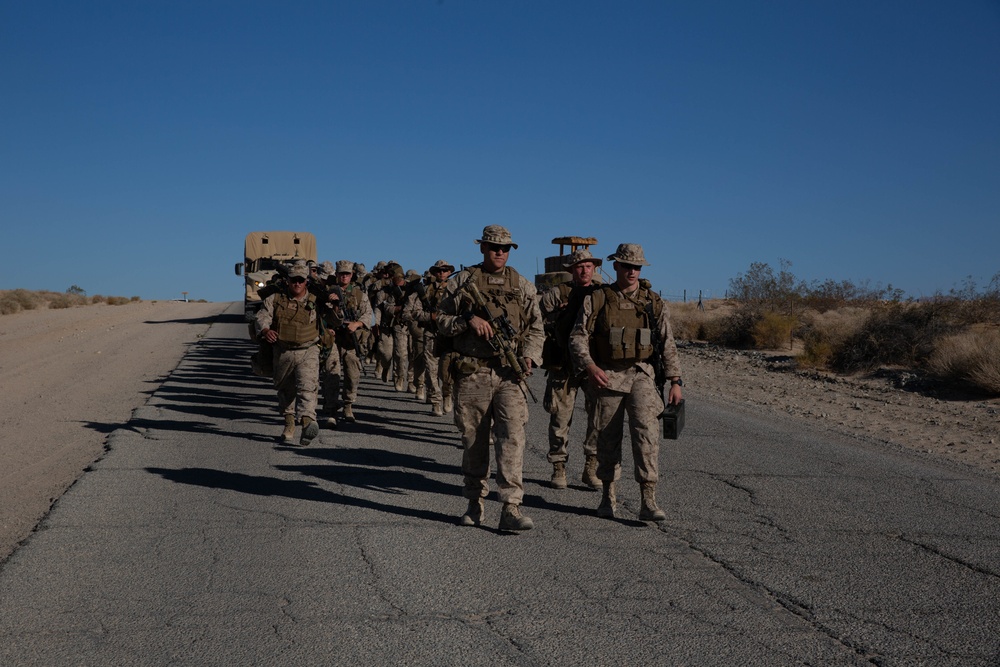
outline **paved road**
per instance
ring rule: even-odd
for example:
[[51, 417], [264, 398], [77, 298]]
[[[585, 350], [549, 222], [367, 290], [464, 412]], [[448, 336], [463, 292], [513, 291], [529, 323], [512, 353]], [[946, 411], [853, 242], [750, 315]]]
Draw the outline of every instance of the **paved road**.
[[[0, 568], [0, 665], [491, 665], [1000, 665], [1000, 483], [816, 431], [795, 422], [772, 422], [721, 406], [689, 387], [688, 425], [681, 440], [663, 445], [661, 503], [670, 517], [661, 527], [637, 521], [638, 489], [630, 477], [621, 485], [625, 518], [615, 522], [595, 518], [598, 494], [577, 483], [563, 491], [548, 490], [544, 411], [532, 405], [525, 505], [537, 528], [520, 536], [494, 532], [500, 506], [488, 500], [489, 528], [462, 528], [458, 438], [449, 418], [435, 418], [413, 399], [371, 379], [365, 380], [358, 424], [326, 432], [308, 449], [277, 447], [278, 422], [271, 387], [245, 373], [250, 350], [238, 305], [224, 314], [135, 417], [110, 437], [110, 450], [59, 502], [35, 535]], [[569, 471], [578, 480], [582, 458], [575, 452]]]

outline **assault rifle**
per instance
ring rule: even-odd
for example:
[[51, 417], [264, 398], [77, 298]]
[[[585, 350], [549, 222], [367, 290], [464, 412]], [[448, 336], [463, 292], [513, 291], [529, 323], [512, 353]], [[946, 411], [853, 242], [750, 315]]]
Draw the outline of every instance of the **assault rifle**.
[[351, 322], [357, 321], [358, 317], [356, 312], [353, 308], [345, 307], [344, 312], [344, 323], [340, 326], [352, 339], [354, 349], [361, 366], [363, 375], [367, 376], [367, 372], [364, 360], [357, 333], [357, 330], [351, 332], [347, 325]]
[[530, 374], [530, 370], [523, 358], [519, 357], [516, 350], [515, 341], [517, 334], [506, 315], [493, 316], [480, 290], [472, 279], [465, 283], [464, 287], [470, 294], [476, 307], [484, 314], [479, 316], [488, 321], [493, 330], [493, 335], [488, 341], [493, 350], [500, 354], [502, 362], [513, 370], [519, 382], [536, 404], [537, 399], [526, 380]]

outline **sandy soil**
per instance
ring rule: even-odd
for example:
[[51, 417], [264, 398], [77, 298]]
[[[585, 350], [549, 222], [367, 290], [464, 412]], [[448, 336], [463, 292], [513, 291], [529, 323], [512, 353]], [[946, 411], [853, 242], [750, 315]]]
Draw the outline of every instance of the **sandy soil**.
[[102, 454], [106, 436], [129, 420], [132, 410], [142, 404], [179, 362], [187, 348], [206, 332], [212, 320], [230, 304], [170, 302], [136, 302], [118, 306], [99, 304], [59, 310], [42, 309], [0, 316], [0, 426], [0, 560], [5, 559], [30, 532], [58, 497]]
[[[0, 560], [4, 559], [31, 531], [53, 503], [103, 451], [106, 435], [127, 422], [134, 408], [139, 407], [177, 365], [188, 347], [206, 332], [213, 319], [230, 305], [171, 302], [139, 302], [121, 306], [96, 305], [62, 310], [36, 310], [0, 317], [0, 424]], [[787, 352], [739, 352], [692, 344], [680, 346], [688, 399], [704, 396], [753, 409], [810, 421], [816, 425], [890, 447], [909, 448], [992, 474], [1000, 474], [1000, 399], [936, 396], [913, 375], [899, 371], [852, 378], [792, 371]]]

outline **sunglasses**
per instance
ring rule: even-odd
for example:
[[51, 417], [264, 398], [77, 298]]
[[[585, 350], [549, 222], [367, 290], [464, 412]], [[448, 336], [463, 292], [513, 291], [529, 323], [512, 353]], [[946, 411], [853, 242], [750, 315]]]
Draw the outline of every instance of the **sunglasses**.
[[509, 253], [512, 247], [512, 244], [503, 244], [485, 243], [487, 250], [499, 252], [504, 253]]
[[295, 283], [297, 284], [306, 282], [306, 279], [301, 277], [294, 277], [289, 279], [291, 283]]
[[641, 265], [631, 264], [619, 262], [620, 266], [625, 270], [630, 271], [634, 270], [635, 271], [641, 271]]

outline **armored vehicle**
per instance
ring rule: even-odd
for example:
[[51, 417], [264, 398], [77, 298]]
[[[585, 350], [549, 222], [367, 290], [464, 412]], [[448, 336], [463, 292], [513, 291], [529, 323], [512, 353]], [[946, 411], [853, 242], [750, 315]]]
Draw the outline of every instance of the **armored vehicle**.
[[267, 232], [252, 232], [246, 235], [244, 261], [235, 265], [235, 273], [245, 277], [244, 311], [247, 322], [252, 321], [263, 303], [257, 292], [274, 278], [281, 265], [301, 261], [317, 261], [316, 239], [311, 232], [271, 231]]

